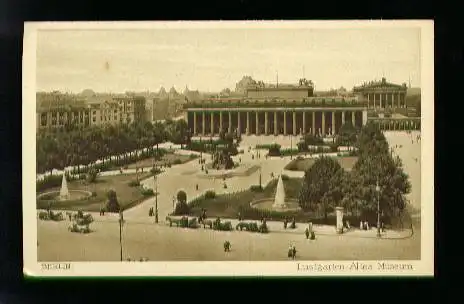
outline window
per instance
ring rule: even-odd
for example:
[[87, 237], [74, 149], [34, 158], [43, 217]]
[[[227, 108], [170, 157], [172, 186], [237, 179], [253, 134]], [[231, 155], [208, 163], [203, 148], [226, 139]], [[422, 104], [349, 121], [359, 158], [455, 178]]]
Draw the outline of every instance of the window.
[[96, 115], [96, 111], [94, 109], [93, 114], [94, 115]]
[[96, 122], [96, 117], [93, 117], [93, 122]]

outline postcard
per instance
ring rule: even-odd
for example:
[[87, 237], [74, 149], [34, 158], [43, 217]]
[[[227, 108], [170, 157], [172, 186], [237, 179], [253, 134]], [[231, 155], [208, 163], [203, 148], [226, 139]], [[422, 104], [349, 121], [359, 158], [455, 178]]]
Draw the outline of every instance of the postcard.
[[23, 57], [23, 165], [24, 275], [29, 277], [130, 276], [162, 277], [183, 276], [286, 277], [297, 276], [434, 276], [434, 39], [432, 20], [372, 21], [299, 21], [37, 22], [25, 23]]

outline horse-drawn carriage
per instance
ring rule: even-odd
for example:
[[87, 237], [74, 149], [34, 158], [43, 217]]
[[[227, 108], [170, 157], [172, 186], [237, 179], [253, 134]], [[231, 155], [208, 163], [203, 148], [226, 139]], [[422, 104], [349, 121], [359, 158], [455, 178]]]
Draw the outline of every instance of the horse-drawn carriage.
[[213, 230], [224, 231], [232, 231], [233, 229], [231, 222], [229, 221], [223, 223], [220, 218], [217, 218], [213, 223]]
[[90, 233], [90, 228], [88, 223], [78, 222], [73, 222], [68, 228], [68, 229], [70, 232], [83, 233]]
[[196, 217], [180, 216], [172, 216], [168, 215], [166, 218], [166, 223], [168, 223], [170, 227], [172, 227], [174, 223], [177, 227], [186, 228], [194, 228], [194, 229], [199, 227], [199, 224]]
[[45, 220], [62, 221], [64, 218], [62, 212], [59, 212], [55, 213], [51, 210], [47, 211], [40, 211], [38, 214], [38, 218], [41, 220]]
[[84, 214], [81, 212], [77, 212], [79, 213], [72, 214], [68, 214], [68, 217], [71, 218], [71, 225], [67, 229], [71, 232], [86, 233], [90, 233], [91, 231], [89, 226], [94, 220], [91, 214]]
[[241, 231], [243, 230], [251, 232], [257, 232], [259, 231], [259, 227], [257, 223], [255, 222], [248, 222], [240, 221], [236, 226], [236, 230], [240, 230]]

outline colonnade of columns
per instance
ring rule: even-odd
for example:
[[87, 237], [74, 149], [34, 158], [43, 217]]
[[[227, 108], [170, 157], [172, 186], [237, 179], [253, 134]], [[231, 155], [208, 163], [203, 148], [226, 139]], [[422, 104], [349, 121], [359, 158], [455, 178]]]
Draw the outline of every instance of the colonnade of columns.
[[341, 108], [339, 109], [315, 109], [293, 110], [253, 110], [249, 111], [228, 109], [220, 110], [199, 110], [189, 111], [187, 117], [189, 127], [193, 135], [211, 135], [218, 134], [222, 130], [226, 132], [235, 132], [248, 134], [265, 135], [291, 135], [306, 134], [333, 135], [337, 133], [340, 127], [348, 121], [353, 125], [359, 127], [367, 123], [367, 112], [364, 108], [350, 109]]
[[406, 106], [405, 97], [405, 93], [401, 92], [393, 92], [389, 93], [368, 93], [364, 94], [364, 98], [367, 100], [367, 104], [368, 108], [405, 108]]
[[393, 130], [391, 131], [400, 130], [420, 130], [421, 128], [421, 123], [420, 119], [383, 119], [379, 120], [373, 120], [374, 123], [378, 126], [380, 130]]

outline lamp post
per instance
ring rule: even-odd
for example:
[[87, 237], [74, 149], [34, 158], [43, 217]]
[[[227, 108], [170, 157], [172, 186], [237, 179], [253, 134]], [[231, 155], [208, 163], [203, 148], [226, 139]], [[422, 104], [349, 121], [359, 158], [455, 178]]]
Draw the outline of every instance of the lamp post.
[[155, 174], [154, 176], [155, 192], [155, 223], [158, 223], [158, 187], [157, 178]]
[[377, 178], [376, 189], [375, 187], [377, 194], [377, 237], [381, 238], [380, 227], [380, 190], [381, 190], [380, 188], [378, 179]]
[[121, 211], [119, 211], [119, 234], [120, 252], [120, 261], [123, 261], [123, 253], [122, 236], [122, 226], [124, 221], [123, 216], [123, 212]]
[[291, 141], [290, 157], [291, 161], [292, 160], [293, 152], [293, 135], [290, 135]]
[[172, 199], [173, 209], [173, 213], [175, 209], [175, 202], [176, 200], [174, 195]]
[[261, 183], [262, 178], [261, 169], [261, 165], [259, 168], [259, 185], [261, 189], [261, 187], [262, 181]]

